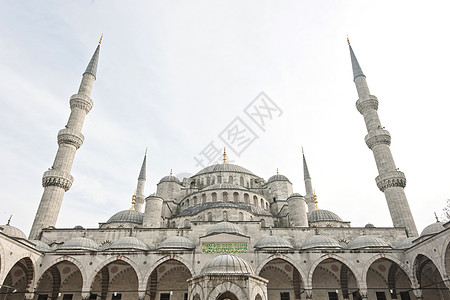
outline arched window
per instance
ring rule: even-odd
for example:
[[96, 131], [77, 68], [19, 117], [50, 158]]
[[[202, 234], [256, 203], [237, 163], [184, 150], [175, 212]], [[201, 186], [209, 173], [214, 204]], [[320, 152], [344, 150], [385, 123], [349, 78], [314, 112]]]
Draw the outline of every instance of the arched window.
[[258, 201], [257, 196], [253, 196], [253, 202], [255, 206], [258, 206]]
[[261, 225], [261, 227], [266, 227], [266, 223], [265, 219], [261, 219], [260, 223]]
[[254, 180], [252, 179], [250, 179], [250, 188], [253, 188], [254, 182]]
[[206, 194], [202, 194], [201, 196], [201, 200], [202, 204], [205, 204], [206, 202]]
[[193, 201], [193, 205], [197, 205], [198, 204], [198, 200], [196, 196], [194, 196], [193, 199], [192, 203]]
[[228, 182], [231, 183], [233, 183], [233, 178], [230, 174]]
[[195, 188], [195, 180], [193, 180], [190, 184], [190, 188], [193, 189], [191, 188]]
[[233, 201], [235, 202], [239, 202], [239, 193], [235, 192], [233, 194]]
[[217, 177], [217, 183], [220, 184], [222, 183], [222, 177], [223, 176], [219, 175]]
[[269, 209], [268, 204], [266, 201], [265, 206], [266, 210], [268, 210]]
[[210, 212], [208, 212], [207, 217], [208, 221], [212, 221], [212, 213]]
[[212, 202], [217, 202], [217, 195], [214, 191], [211, 195], [212, 197]]
[[263, 208], [264, 208], [264, 201], [261, 197], [260, 202], [260, 207]]
[[223, 192], [223, 202], [228, 202], [228, 193], [227, 192]]
[[200, 186], [200, 179], [197, 179], [196, 182], [197, 187]]
[[240, 185], [243, 186], [244, 186], [244, 178], [242, 175], [240, 178]]
[[226, 221], [228, 220], [228, 216], [227, 211], [223, 211], [223, 220]]
[[203, 187], [205, 180], [204, 182], [204, 178], [201, 178], [201, 184]]
[[244, 216], [242, 212], [239, 212], [239, 221], [243, 221], [244, 220]]
[[210, 177], [207, 177], [207, 185], [209, 186], [211, 184], [211, 180]]
[[186, 206], [189, 207], [189, 199], [187, 199], [186, 202]]
[[187, 218], [184, 222], [184, 226], [185, 228], [189, 228], [190, 226], [190, 222]]
[[211, 184], [215, 184], [215, 178], [213, 175], [211, 178]]
[[244, 202], [245, 204], [249, 204], [249, 196], [246, 192], [244, 195]]

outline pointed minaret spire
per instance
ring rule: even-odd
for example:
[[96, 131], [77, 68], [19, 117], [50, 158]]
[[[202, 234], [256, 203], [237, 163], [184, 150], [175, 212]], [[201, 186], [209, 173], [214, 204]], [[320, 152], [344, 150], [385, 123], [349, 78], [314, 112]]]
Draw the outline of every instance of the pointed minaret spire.
[[396, 166], [390, 149], [391, 137], [389, 132], [382, 127], [377, 111], [378, 107], [378, 100], [375, 96], [371, 95], [366, 81], [366, 77], [363, 73], [350, 44], [349, 45], [354, 80], [359, 98], [356, 103], [357, 110], [363, 115], [368, 133], [365, 138], [366, 144], [373, 152], [379, 175], [376, 178], [376, 182], [379, 189], [384, 192], [394, 227], [405, 227], [409, 236], [419, 236], [416, 227], [404, 190], [406, 183], [406, 178], [403, 172], [400, 172]]
[[303, 165], [304, 177], [305, 189], [306, 193], [305, 197], [305, 201], [308, 207], [308, 213], [312, 212], [315, 208], [314, 201], [314, 195], [313, 191], [311, 178], [308, 169], [304, 152], [303, 147], [302, 148]]
[[67, 124], [64, 129], [60, 130], [57, 136], [58, 148], [52, 167], [43, 174], [42, 183], [44, 190], [32, 227], [29, 238], [32, 239], [38, 239], [41, 230], [50, 226], [55, 226], [65, 192], [69, 190], [74, 180], [70, 173], [74, 160], [76, 152], [81, 146], [84, 140], [83, 134], [81, 133], [84, 121], [86, 116], [92, 108], [93, 102], [90, 97], [96, 76], [100, 48], [99, 44], [93, 55], [85, 72], [83, 73], [81, 83], [77, 94], [70, 97], [70, 106], [71, 112]]
[[134, 206], [137, 211], [142, 212], [144, 211], [144, 207], [145, 197], [144, 193], [146, 178], [146, 163], [148, 148], [146, 148], [144, 157], [140, 171], [138, 179], [137, 186], [135, 194], [135, 204]]

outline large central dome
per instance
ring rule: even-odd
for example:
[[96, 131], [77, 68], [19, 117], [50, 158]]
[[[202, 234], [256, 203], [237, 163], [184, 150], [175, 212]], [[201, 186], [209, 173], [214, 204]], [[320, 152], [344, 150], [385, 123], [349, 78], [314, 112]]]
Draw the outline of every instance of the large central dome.
[[252, 172], [240, 166], [232, 164], [225, 163], [223, 164], [218, 164], [210, 166], [207, 167], [198, 172], [195, 176], [209, 173], [222, 172], [231, 172], [244, 173], [252, 175], [254, 175]]

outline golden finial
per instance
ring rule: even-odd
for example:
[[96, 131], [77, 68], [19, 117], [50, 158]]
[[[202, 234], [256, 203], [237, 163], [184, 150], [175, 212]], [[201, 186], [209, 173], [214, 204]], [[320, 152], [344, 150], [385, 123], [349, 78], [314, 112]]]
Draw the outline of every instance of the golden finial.
[[279, 171], [277, 167], [277, 175], [279, 175]]
[[148, 147], [146, 147], [145, 154], [146, 156], [148, 152]]
[[317, 196], [315, 190], [313, 192], [314, 196], [315, 210], [318, 210], [319, 209], [318, 206]]
[[173, 176], [172, 169], [170, 171], [170, 175], [168, 176]]
[[130, 209], [131, 210], [135, 210], [135, 209], [134, 205], [135, 207], [136, 197], [136, 190], [134, 190], [134, 193], [132, 199], [132, 205]]
[[350, 43], [348, 35], [347, 36], [347, 42], [350, 47]]
[[103, 32], [99, 41], [99, 45], [101, 45], [103, 37]]
[[223, 158], [223, 164], [226, 164], [226, 158], [227, 160], [226, 155], [226, 147], [224, 147]]

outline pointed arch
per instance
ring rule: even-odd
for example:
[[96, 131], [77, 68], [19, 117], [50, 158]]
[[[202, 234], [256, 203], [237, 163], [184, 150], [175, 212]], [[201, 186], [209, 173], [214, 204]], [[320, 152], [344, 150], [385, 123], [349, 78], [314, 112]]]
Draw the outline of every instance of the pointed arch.
[[[188, 261], [177, 255], [168, 255], [159, 259], [152, 265], [143, 278], [143, 283], [145, 283], [146, 284], [142, 287], [145, 291], [146, 285], [153, 271], [160, 265], [165, 262], [169, 260], [173, 260], [177, 261], [182, 264], [188, 269], [191, 274], [192, 278], [193, 277], [195, 276], [195, 272], [193, 268], [189, 263]], [[141, 285], [140, 288], [141, 290]]]
[[402, 271], [406, 274], [408, 279], [409, 279], [411, 285], [413, 286], [414, 280], [414, 275], [411, 269], [405, 264], [396, 258], [388, 254], [376, 254], [367, 260], [364, 267], [361, 281], [365, 283], [367, 287], [367, 274], [369, 269], [374, 262], [380, 259], [385, 259], [390, 261], [398, 265]]
[[204, 290], [198, 283], [194, 285], [194, 286], [191, 290], [189, 294], [189, 300], [197, 300], [195, 296], [197, 295], [199, 296], [201, 300], [205, 299]]
[[37, 286], [36, 285], [39, 280], [45, 273], [45, 272], [53, 266], [56, 266], [58, 263], [66, 261], [71, 263], [73, 264], [80, 270], [83, 283], [86, 281], [87, 275], [85, 268], [84, 268], [82, 263], [76, 259], [70, 256], [59, 256], [42, 266], [36, 273], [35, 279], [33, 283], [33, 286]]
[[242, 288], [237, 285], [233, 283], [228, 281], [229, 282], [224, 282], [215, 287], [209, 294], [206, 300], [216, 300], [220, 295], [228, 292], [233, 294], [237, 299], [242, 300], [250, 300], [249, 297]]

